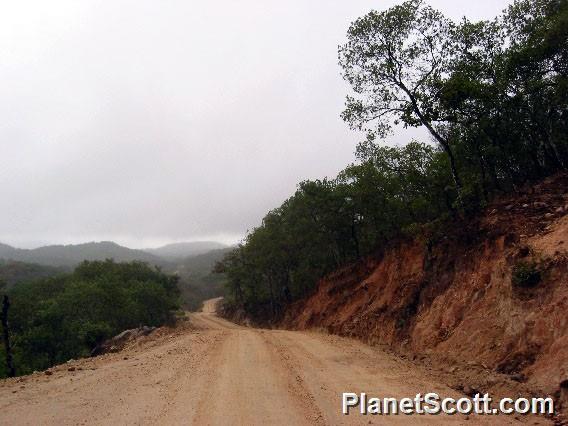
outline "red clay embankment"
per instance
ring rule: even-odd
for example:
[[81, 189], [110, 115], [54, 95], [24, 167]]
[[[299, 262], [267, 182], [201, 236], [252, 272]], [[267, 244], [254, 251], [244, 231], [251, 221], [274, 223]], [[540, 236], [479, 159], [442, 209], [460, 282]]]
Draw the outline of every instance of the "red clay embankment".
[[[355, 337], [371, 344], [384, 345], [415, 359], [437, 360], [438, 365], [445, 361], [452, 376], [458, 369], [483, 370], [483, 380], [474, 386], [494, 389], [502, 377], [508, 377], [536, 391], [555, 394], [561, 402], [568, 392], [560, 387], [568, 378], [568, 176], [564, 174], [546, 180], [537, 186], [491, 205], [480, 219], [457, 230], [452, 236], [429, 242], [418, 240], [399, 244], [383, 253], [338, 271], [321, 280], [315, 293], [307, 299], [298, 302], [288, 310], [282, 323], [284, 327], [295, 329], [324, 328], [335, 334]], [[540, 282], [530, 288], [512, 284], [513, 271], [517, 265], [533, 263], [542, 276]]]

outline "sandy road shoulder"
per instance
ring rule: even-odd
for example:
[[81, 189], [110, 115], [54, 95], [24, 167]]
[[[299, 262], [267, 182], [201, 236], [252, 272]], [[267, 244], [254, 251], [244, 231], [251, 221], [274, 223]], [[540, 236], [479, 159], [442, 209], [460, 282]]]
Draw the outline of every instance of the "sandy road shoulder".
[[314, 407], [313, 411], [321, 414], [317, 423], [339, 425], [394, 424], [454, 425], [471, 424], [489, 425], [500, 424], [523, 424], [511, 417], [506, 416], [494, 417], [471, 416], [467, 419], [463, 416], [392, 415], [388, 417], [357, 414], [346, 416], [341, 413], [341, 393], [346, 392], [365, 392], [370, 395], [396, 398], [413, 397], [418, 393], [435, 392], [444, 397], [459, 397], [463, 396], [445, 385], [438, 382], [425, 371], [418, 368], [409, 362], [395, 357], [351, 339], [312, 332], [266, 331], [263, 336], [268, 345], [272, 347], [298, 384], [292, 388], [304, 397]]
[[[198, 394], [201, 373], [211, 354], [226, 337], [223, 330], [209, 330], [205, 332], [188, 330], [161, 337], [142, 346], [128, 349], [120, 353], [79, 360], [53, 368], [53, 374], [48, 376], [42, 373], [3, 381], [0, 385], [0, 424], [22, 425], [111, 424], [163, 424], [166, 415], [180, 407], [197, 406], [191, 400], [191, 395]], [[189, 403], [176, 404], [179, 395], [188, 395]]]

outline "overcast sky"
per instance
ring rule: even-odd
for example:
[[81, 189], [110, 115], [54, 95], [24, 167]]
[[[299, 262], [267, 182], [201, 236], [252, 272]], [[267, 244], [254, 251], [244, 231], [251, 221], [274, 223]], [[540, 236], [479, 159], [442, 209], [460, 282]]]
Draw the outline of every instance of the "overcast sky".
[[[339, 117], [347, 90], [337, 63], [337, 46], [343, 42], [350, 21], [372, 9], [385, 9], [396, 1], [341, 0], [248, 0], [190, 1], [186, 0], [28, 1], [2, 1], [0, 11], [0, 241], [24, 248], [43, 244], [111, 240], [136, 248], [176, 241], [210, 239], [234, 243], [293, 192], [301, 179], [332, 176], [353, 160], [354, 147], [362, 135], [351, 132]], [[434, 0], [429, 3], [456, 20], [464, 14], [472, 18], [492, 18], [509, 3], [502, 0]], [[397, 133], [392, 140], [397, 144], [410, 136]]]

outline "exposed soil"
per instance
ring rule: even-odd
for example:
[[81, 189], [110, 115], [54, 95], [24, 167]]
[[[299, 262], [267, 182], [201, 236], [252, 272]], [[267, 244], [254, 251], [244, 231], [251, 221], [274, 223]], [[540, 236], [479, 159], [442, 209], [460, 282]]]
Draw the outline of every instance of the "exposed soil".
[[417, 392], [434, 391], [443, 396], [460, 396], [464, 394], [445, 385], [443, 379], [422, 367], [354, 340], [322, 333], [266, 330], [241, 327], [217, 317], [213, 312], [214, 302], [209, 302], [202, 313], [191, 315], [189, 324], [172, 330], [154, 333], [127, 347], [121, 352], [71, 362], [52, 369], [49, 375], [41, 373], [0, 382], [0, 423], [12, 425], [143, 424], [250, 425], [439, 424], [547, 424], [543, 418], [524, 418], [519, 421], [512, 417], [443, 416], [393, 416], [385, 418], [352, 414], [346, 417], [340, 414], [341, 392], [366, 392], [371, 395], [399, 397], [414, 396]]
[[[526, 393], [554, 395], [560, 408], [568, 409], [567, 391], [561, 386], [568, 378], [568, 176], [561, 174], [492, 204], [480, 218], [458, 226], [446, 237], [403, 242], [381, 254], [342, 269], [321, 280], [314, 294], [289, 308], [281, 325], [287, 329], [305, 330], [319, 327], [331, 333], [353, 337], [401, 355], [436, 371], [449, 386], [458, 389], [486, 391], [499, 395]], [[536, 284], [514, 284], [513, 272], [518, 265], [530, 265], [537, 270], [540, 278]]]
[[[215, 316], [216, 299], [206, 303], [202, 313], [189, 315], [189, 321], [174, 329], [161, 329], [127, 344], [121, 352], [69, 362], [42, 373], [0, 381], [0, 424], [20, 425], [111, 424], [289, 425], [384, 424], [533, 424], [562, 423], [562, 418], [484, 416], [344, 416], [340, 414], [342, 392], [361, 392], [380, 397], [409, 397], [429, 391], [455, 397], [489, 391], [495, 398], [552, 394], [566, 408], [568, 401], [568, 175], [558, 175], [536, 187], [491, 205], [479, 220], [466, 224], [451, 237], [436, 240], [407, 242], [341, 270], [322, 280], [313, 296], [293, 305], [281, 325], [298, 331], [244, 328]], [[540, 279], [529, 285], [513, 285], [513, 269], [521, 263], [537, 266]]]

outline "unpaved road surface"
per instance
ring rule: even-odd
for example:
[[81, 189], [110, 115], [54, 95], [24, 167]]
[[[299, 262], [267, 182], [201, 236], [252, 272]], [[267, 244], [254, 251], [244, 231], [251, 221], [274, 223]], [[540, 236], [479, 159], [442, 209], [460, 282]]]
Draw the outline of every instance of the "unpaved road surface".
[[240, 327], [215, 316], [212, 302], [208, 302], [201, 313], [191, 315], [190, 326], [149, 337], [119, 353], [72, 362], [52, 369], [52, 375], [41, 373], [0, 382], [0, 425], [73, 425], [90, 424], [113, 425], [132, 424], [199, 425], [274, 425], [427, 424], [431, 425], [512, 424], [535, 424], [535, 419], [521, 423], [511, 417], [445, 416], [362, 416], [356, 413], [345, 417], [341, 413], [341, 392], [367, 392], [370, 396], [411, 397], [417, 393], [436, 392], [443, 396], [461, 396], [453, 390], [435, 381], [427, 372], [407, 362], [352, 340], [318, 333], [255, 329]]

